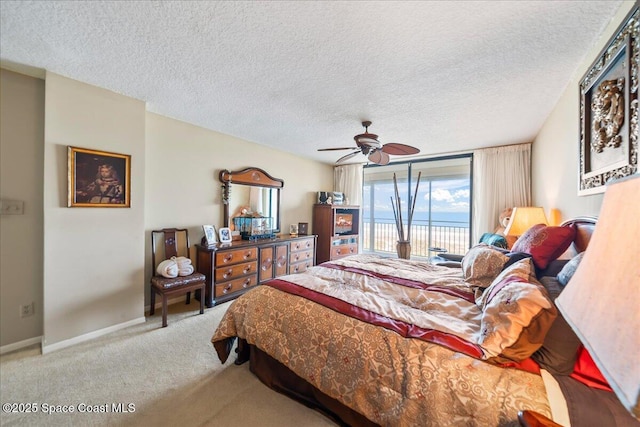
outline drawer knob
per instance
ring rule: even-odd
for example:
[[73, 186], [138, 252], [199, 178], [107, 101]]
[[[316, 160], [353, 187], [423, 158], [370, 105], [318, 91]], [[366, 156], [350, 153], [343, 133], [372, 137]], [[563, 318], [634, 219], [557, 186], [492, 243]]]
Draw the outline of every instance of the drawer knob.
[[229, 292], [231, 290], [232, 286], [233, 285], [229, 284], [225, 286], [223, 290], [223, 294], [225, 294]]
[[246, 252], [244, 256], [244, 258], [245, 260], [251, 258], [252, 253], [250, 252]]
[[249, 265], [250, 266], [246, 266], [243, 270], [243, 271], [245, 274], [249, 272], [250, 270], [251, 272], [251, 266]]
[[297, 273], [299, 269], [299, 266], [296, 265], [294, 269], [294, 273]]
[[223, 275], [224, 278], [226, 278], [233, 274], [233, 268], [232, 270], [231, 268], [227, 270]]
[[233, 254], [229, 253], [224, 256], [224, 262], [230, 262], [233, 258]]
[[245, 288], [249, 286], [251, 281], [250, 279], [246, 279], [243, 284], [243, 288]]

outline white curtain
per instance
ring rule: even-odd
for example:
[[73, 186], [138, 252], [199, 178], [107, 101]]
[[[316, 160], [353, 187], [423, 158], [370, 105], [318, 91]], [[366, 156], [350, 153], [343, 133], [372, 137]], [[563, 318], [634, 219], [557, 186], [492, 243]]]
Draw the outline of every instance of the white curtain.
[[473, 230], [472, 241], [477, 242], [483, 232], [493, 232], [498, 225], [498, 219], [501, 212], [508, 207], [530, 206], [531, 200], [531, 143], [475, 150], [473, 160], [474, 165], [473, 178], [474, 193], [473, 208]]
[[344, 193], [345, 198], [348, 199], [348, 204], [351, 205], [360, 206], [362, 202], [363, 170], [363, 164], [348, 164], [334, 167], [334, 191]]

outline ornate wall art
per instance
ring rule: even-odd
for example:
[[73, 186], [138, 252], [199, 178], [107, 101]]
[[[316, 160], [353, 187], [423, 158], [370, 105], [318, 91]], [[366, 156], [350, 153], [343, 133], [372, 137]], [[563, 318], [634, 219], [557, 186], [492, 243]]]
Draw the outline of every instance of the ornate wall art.
[[126, 155], [68, 146], [68, 207], [130, 207], [131, 155]]
[[578, 196], [604, 192], [606, 183], [611, 180], [637, 173], [639, 115], [638, 92], [638, 71], [640, 67], [640, 13], [637, 3], [586, 73], [580, 82], [580, 170]]

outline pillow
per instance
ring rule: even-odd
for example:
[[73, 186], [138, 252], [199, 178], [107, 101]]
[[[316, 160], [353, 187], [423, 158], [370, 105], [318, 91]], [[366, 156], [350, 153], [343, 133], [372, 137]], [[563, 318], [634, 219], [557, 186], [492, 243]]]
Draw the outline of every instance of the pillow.
[[529, 357], [542, 346], [544, 338], [557, 315], [557, 311], [544, 289], [534, 278], [528, 279], [532, 274], [531, 260], [527, 259], [522, 259], [503, 271], [484, 292], [479, 302], [482, 313], [480, 335], [478, 344], [482, 347], [485, 359], [492, 362], [505, 363], [515, 361], [519, 362]]
[[503, 269], [503, 270], [509, 267], [522, 259], [527, 258], [532, 258], [531, 254], [524, 252], [510, 252], [506, 253], [507, 258], [508, 256], [508, 261], [504, 264]]
[[562, 286], [566, 286], [569, 281], [577, 269], [585, 252], [581, 252], [570, 260], [562, 269], [558, 274], [557, 278], [559, 282]]
[[[491, 285], [501, 281], [507, 277], [512, 276], [518, 277], [525, 282], [535, 281], [534, 268], [529, 257], [514, 263], [510, 266], [506, 268], [493, 280]], [[476, 304], [482, 309], [487, 304], [486, 300], [490, 297], [489, 288], [483, 290], [481, 295], [476, 294]]]
[[580, 349], [579, 354], [572, 373], [570, 377], [590, 387], [609, 391], [613, 391], [601, 372], [596, 365], [586, 348], [583, 345]]
[[[581, 344], [580, 340], [559, 311], [544, 339], [543, 344], [532, 356], [532, 359], [552, 374], [561, 375], [570, 375], [573, 371]], [[559, 295], [563, 288], [555, 277], [542, 277], [540, 281], [546, 289], [552, 301]]]
[[485, 243], [489, 245], [495, 246], [500, 248], [507, 249], [507, 243], [506, 238], [502, 235], [491, 233], [484, 233], [481, 237], [479, 241], [481, 243]]
[[523, 252], [530, 253], [537, 268], [541, 269], [545, 269], [550, 262], [558, 258], [571, 244], [575, 238], [576, 234], [576, 229], [574, 225], [566, 226], [547, 226], [543, 224], [538, 224], [533, 226], [517, 239], [512, 248], [512, 252]]
[[489, 286], [503, 268], [504, 263], [508, 260], [508, 257], [495, 248], [487, 244], [481, 243], [471, 248], [464, 256], [461, 263], [464, 279], [467, 283], [484, 288]]
[[546, 276], [554, 277], [555, 278], [562, 269], [569, 261], [568, 259], [557, 259], [550, 262], [545, 269], [540, 269], [536, 271], [539, 278]]

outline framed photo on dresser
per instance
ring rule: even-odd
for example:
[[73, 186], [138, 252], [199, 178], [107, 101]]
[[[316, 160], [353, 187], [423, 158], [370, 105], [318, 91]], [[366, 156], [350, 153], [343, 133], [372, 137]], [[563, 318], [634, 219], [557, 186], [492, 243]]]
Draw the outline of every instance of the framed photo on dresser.
[[204, 243], [208, 246], [214, 245], [214, 244], [218, 243], [217, 234], [214, 226], [212, 225], [203, 225], [204, 237]]
[[223, 227], [219, 229], [219, 238], [221, 243], [229, 243], [232, 241], [232, 237], [230, 228], [226, 227]]

